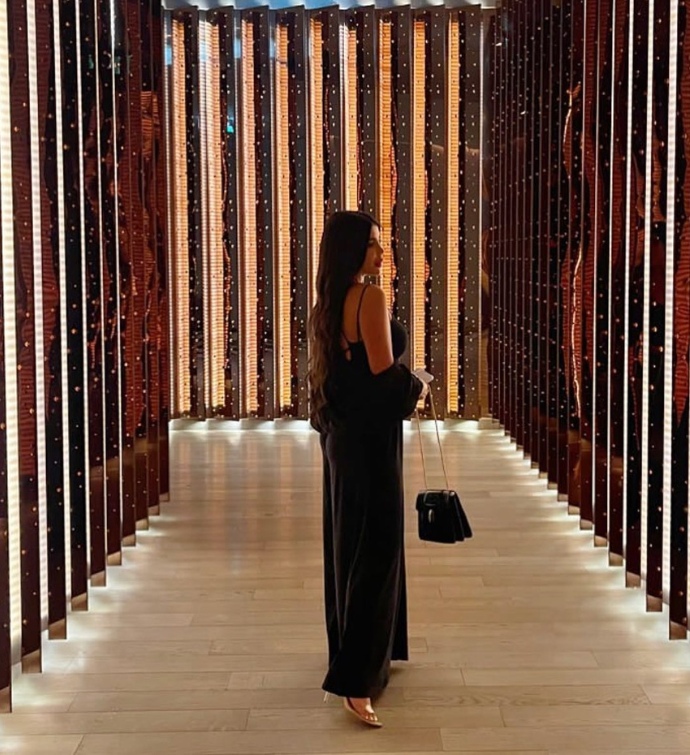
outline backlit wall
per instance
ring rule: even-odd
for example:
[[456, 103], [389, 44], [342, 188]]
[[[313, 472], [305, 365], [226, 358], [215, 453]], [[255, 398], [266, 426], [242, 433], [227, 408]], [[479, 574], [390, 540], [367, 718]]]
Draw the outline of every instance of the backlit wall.
[[168, 490], [168, 315], [166, 267], [167, 227], [163, 115], [163, 23], [160, 2], [147, 0], [1, 0], [0, 7], [0, 223], [1, 234], [0, 423], [0, 710], [11, 707], [11, 665], [20, 663], [25, 672], [41, 671], [43, 643], [68, 634], [70, 611], [87, 610], [90, 588], [106, 584], [107, 568], [121, 562], [123, 545], [132, 545]]
[[644, 586], [647, 610], [658, 611], [668, 602], [671, 638], [686, 637], [688, 606], [688, 415], [690, 323], [690, 178], [687, 172], [687, 139], [690, 132], [690, 50], [688, 4], [683, 0], [581, 0], [564, 4], [542, 0], [505, 0], [488, 29], [486, 71], [495, 117], [484, 146], [492, 169], [486, 178], [491, 192], [489, 254], [491, 300], [490, 393], [492, 411], [562, 495], [585, 529], [591, 529], [595, 545], [608, 548], [610, 564], [623, 565], [628, 586]]
[[409, 364], [426, 367], [435, 375], [436, 406], [446, 417], [478, 417], [480, 410], [481, 182], [480, 147], [482, 139], [481, 76], [483, 11], [478, 7], [380, 10], [372, 7], [349, 10], [328, 9], [173, 11], [166, 20], [171, 161], [173, 344], [173, 414], [177, 417], [306, 417], [308, 348], [306, 326], [313, 300], [320, 238], [326, 216], [336, 209], [364, 209], [380, 219], [386, 256], [382, 280], [392, 310], [411, 332]]

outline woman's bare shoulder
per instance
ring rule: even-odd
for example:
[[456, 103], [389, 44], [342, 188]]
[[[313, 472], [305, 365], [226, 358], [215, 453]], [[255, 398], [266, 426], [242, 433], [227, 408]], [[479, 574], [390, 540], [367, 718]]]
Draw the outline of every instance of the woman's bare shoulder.
[[362, 312], [370, 313], [376, 315], [383, 309], [387, 309], [385, 293], [382, 288], [376, 285], [369, 285], [366, 292], [363, 296], [362, 305]]

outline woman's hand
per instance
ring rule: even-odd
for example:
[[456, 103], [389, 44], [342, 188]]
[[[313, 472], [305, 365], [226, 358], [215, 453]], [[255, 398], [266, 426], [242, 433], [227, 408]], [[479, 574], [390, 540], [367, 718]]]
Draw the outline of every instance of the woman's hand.
[[419, 400], [425, 400], [429, 392], [429, 384], [423, 380], [424, 379], [419, 378], [421, 383], [422, 383], [422, 389], [419, 396]]

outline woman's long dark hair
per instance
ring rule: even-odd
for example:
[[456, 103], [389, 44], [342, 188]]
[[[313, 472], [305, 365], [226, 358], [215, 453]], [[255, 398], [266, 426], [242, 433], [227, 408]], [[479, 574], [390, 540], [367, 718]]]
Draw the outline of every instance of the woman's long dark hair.
[[312, 419], [316, 417], [327, 402], [326, 387], [328, 378], [341, 350], [342, 318], [344, 302], [348, 291], [362, 267], [366, 257], [372, 226], [379, 226], [378, 222], [365, 212], [339, 211], [332, 214], [326, 223], [320, 245], [319, 263], [316, 282], [316, 301], [309, 319], [310, 360], [309, 375], [311, 410]]

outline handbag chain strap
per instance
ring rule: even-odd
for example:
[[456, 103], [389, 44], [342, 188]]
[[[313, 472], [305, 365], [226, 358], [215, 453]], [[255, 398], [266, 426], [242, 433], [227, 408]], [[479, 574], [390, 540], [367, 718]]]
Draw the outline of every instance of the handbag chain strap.
[[[430, 389], [428, 394], [434, 422], [437, 441], [440, 454], [446, 489], [450, 489], [449, 481], [445, 462], [445, 458], [441, 442], [438, 422], [433, 399], [433, 394]], [[421, 427], [421, 422], [417, 408], [415, 411], [420, 449], [422, 461], [425, 488], [428, 488], [426, 461], [423, 447]]]

